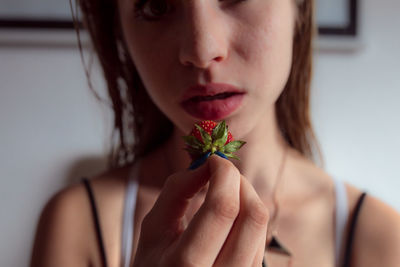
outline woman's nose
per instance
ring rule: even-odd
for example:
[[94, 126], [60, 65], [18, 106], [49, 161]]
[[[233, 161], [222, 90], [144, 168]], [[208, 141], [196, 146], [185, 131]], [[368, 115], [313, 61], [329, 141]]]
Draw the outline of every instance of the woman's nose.
[[185, 66], [196, 67], [202, 69], [208, 68], [214, 63], [223, 61], [226, 57], [228, 52], [227, 41], [227, 32], [224, 28], [225, 25], [216, 12], [215, 7], [209, 4], [211, 1], [191, 1], [197, 3], [197, 5], [194, 4], [187, 7], [187, 11], [185, 17], [181, 26], [182, 30], [180, 38], [180, 42], [179, 61]]

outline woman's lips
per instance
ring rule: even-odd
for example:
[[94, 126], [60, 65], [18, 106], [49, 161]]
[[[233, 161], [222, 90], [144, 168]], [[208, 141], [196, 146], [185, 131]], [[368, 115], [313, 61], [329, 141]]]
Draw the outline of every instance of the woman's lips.
[[238, 109], [242, 102], [244, 97], [244, 93], [230, 92], [224, 92], [219, 94], [206, 96], [201, 95], [199, 96], [195, 96], [185, 101], [181, 104], [184, 110], [192, 116], [202, 120], [218, 120], [228, 116], [232, 113], [237, 109]]

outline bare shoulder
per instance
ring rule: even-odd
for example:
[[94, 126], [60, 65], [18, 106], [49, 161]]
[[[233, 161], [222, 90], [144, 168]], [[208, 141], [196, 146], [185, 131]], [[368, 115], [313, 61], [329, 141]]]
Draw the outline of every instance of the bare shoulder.
[[88, 225], [87, 223], [89, 214], [85, 211], [89, 208], [84, 193], [84, 188], [80, 185], [76, 185], [65, 189], [57, 193], [48, 201], [41, 214], [37, 228], [31, 262], [31, 266], [88, 266], [88, 257], [86, 257], [88, 250], [85, 239], [88, 238], [81, 234], [88, 230]]
[[[92, 212], [88, 195], [84, 185], [81, 183], [66, 188], [58, 192], [52, 196], [43, 209], [37, 227], [31, 261], [31, 266], [78, 266], [89, 266], [91, 265], [100, 266], [100, 257], [97, 246], [97, 238], [95, 233]], [[103, 223], [104, 239], [107, 238], [107, 242], [113, 242], [108, 237], [113, 230], [109, 228], [109, 216], [115, 216], [116, 212], [121, 211], [117, 207], [122, 205], [122, 191], [125, 185], [125, 180], [119, 177], [123, 176], [120, 170], [105, 173], [90, 179], [90, 184], [95, 196], [96, 205], [98, 209], [100, 219]]]
[[[352, 256], [351, 266], [358, 267], [380, 266], [393, 267], [398, 266], [400, 259], [400, 230], [400, 214], [391, 207], [377, 198], [371, 195], [367, 195], [360, 210], [355, 232]], [[347, 184], [349, 199], [350, 210], [354, 211], [355, 206], [361, 193], [359, 189]]]

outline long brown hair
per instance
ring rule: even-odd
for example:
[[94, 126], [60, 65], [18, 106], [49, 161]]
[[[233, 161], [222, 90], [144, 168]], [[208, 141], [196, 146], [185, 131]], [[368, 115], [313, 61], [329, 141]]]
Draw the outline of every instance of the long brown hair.
[[[150, 152], [168, 139], [173, 131], [173, 124], [157, 107], [151, 100], [132, 61], [129, 56], [122, 35], [122, 30], [120, 26], [116, 1], [102, 0], [77, 0], [83, 14], [83, 23], [90, 35], [93, 47], [102, 67], [107, 86], [108, 95], [110, 99], [114, 115], [113, 147], [109, 159], [110, 167], [122, 166]], [[321, 160], [319, 147], [312, 128], [310, 117], [310, 90], [312, 71], [312, 41], [314, 32], [313, 13], [314, 5], [313, 0], [297, 1], [298, 11], [293, 47], [293, 59], [291, 72], [284, 90], [276, 104], [276, 109], [278, 124], [288, 144], [305, 156], [311, 159], [315, 159], [315, 150]], [[94, 91], [90, 84], [90, 71], [86, 70], [90, 88]], [[79, 39], [79, 28], [76, 27], [78, 34]], [[115, 138], [115, 133], [119, 135]]]
[[314, 17], [314, 0], [297, 0], [298, 13], [293, 44], [293, 57], [291, 71], [290, 75], [284, 89], [275, 106], [276, 110], [278, 124], [287, 142], [295, 149], [308, 158], [323, 164], [322, 154], [311, 123], [310, 106], [310, 97], [312, 74], [312, 66], [313, 60], [312, 53], [313, 47], [312, 45], [315, 32]]

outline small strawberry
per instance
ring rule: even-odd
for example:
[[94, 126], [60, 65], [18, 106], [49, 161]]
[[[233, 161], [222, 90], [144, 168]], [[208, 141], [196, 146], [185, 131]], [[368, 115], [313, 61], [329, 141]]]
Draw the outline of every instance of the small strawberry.
[[188, 136], [183, 136], [186, 146], [185, 150], [187, 150], [192, 159], [192, 166], [196, 161], [200, 160], [204, 162], [206, 158], [212, 154], [217, 154], [222, 157], [229, 158], [240, 159], [232, 153], [235, 152], [241, 148], [245, 143], [244, 141], [234, 141], [232, 134], [228, 130], [225, 121], [223, 121], [217, 124], [216, 122], [208, 120], [205, 121], [202, 121], [194, 127]]
[[[198, 125], [202, 128], [210, 135], [212, 135], [213, 128], [214, 129], [217, 125], [217, 123], [213, 121], [209, 120], [204, 120], [206, 121], [201, 121]], [[195, 136], [197, 139], [203, 143], [204, 143], [202, 139], [200, 131], [195, 127], [196, 128], [193, 128], [190, 134], [191, 135]], [[233, 137], [231, 133], [228, 130], [228, 136], [227, 140], [225, 144], [229, 143], [229, 142], [233, 141]]]

